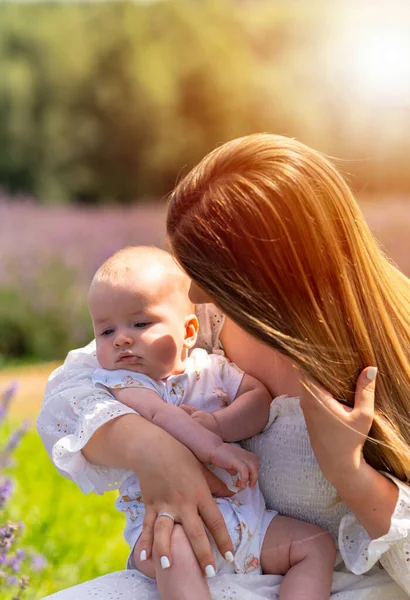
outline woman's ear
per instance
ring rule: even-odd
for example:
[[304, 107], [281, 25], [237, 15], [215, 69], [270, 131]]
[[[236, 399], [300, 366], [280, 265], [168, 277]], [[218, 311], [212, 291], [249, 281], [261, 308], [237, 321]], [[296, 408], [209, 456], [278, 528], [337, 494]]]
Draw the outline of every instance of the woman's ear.
[[195, 345], [197, 340], [199, 328], [198, 320], [195, 314], [190, 314], [185, 321], [185, 335], [184, 346], [189, 349], [193, 348]]

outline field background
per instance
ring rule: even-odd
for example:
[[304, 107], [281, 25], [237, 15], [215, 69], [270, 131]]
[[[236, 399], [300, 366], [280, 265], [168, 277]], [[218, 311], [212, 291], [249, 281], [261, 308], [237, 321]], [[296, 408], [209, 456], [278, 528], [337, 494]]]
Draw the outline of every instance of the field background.
[[[8, 518], [26, 524], [21, 546], [43, 554], [47, 566], [38, 572], [27, 563], [22, 570], [30, 573], [31, 583], [22, 598], [36, 600], [55, 591], [124, 566], [128, 551], [122, 539], [123, 518], [114, 511], [115, 493], [86, 497], [54, 471], [34, 428], [48, 374], [63, 361], [68, 349], [85, 344], [93, 337], [85, 303], [86, 290], [97, 267], [116, 250], [126, 245], [151, 244], [165, 247], [164, 228], [166, 196], [175, 184], [204, 154], [226, 140], [258, 131], [269, 131], [294, 137], [333, 157], [356, 193], [362, 210], [381, 246], [403, 272], [410, 276], [410, 5], [402, 1], [329, 0], [147, 0], [138, 2], [0, 3], [0, 391], [15, 380], [19, 386], [6, 426], [0, 429], [0, 446], [17, 425], [28, 417], [32, 424], [17, 451], [11, 473], [15, 482], [15, 491], [0, 524]], [[0, 590], [0, 600], [11, 599], [11, 589]]]
[[[23, 597], [28, 600], [38, 599], [55, 591], [114, 570], [123, 570], [127, 555], [127, 547], [122, 537], [123, 519], [114, 509], [116, 494], [112, 492], [103, 496], [91, 495], [86, 497], [70, 482], [61, 477], [52, 467], [50, 461], [34, 428], [34, 424], [42, 399], [45, 383], [50, 373], [59, 363], [47, 363], [42, 365], [8, 368], [0, 372], [0, 391], [12, 379], [19, 382], [19, 389], [12, 407], [8, 426], [0, 438], [10, 432], [13, 424], [29, 418], [33, 425], [22, 440], [14, 457], [16, 466], [13, 471], [15, 480], [15, 489], [6, 517], [15, 522], [23, 521], [25, 528], [19, 546], [40, 552], [47, 562], [41, 572], [27, 567], [21, 571], [30, 572], [30, 584]], [[11, 600], [10, 590], [0, 589], [0, 600]]]

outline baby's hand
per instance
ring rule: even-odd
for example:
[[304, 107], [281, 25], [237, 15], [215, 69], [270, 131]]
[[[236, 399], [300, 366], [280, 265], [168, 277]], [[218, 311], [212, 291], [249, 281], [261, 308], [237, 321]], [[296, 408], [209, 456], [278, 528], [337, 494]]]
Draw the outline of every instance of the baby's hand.
[[194, 407], [189, 405], [185, 405], [183, 404], [178, 407], [181, 409], [189, 415], [191, 416], [193, 413], [197, 411], [198, 410]]
[[186, 405], [180, 405], [179, 409], [180, 408], [205, 428], [214, 433], [220, 437], [222, 437], [219, 423], [215, 417], [211, 413], [207, 413], [199, 410], [192, 406]]
[[212, 413], [207, 413], [203, 411], [197, 410], [190, 414], [192, 418], [199, 423], [205, 428], [222, 438], [221, 429], [218, 420], [214, 417]]
[[258, 475], [258, 461], [255, 455], [238, 446], [226, 443], [221, 443], [218, 447], [213, 450], [210, 456], [210, 462], [215, 465], [225, 469], [232, 475], [240, 474], [240, 483], [239, 487], [244, 488], [248, 482], [251, 488], [255, 487]]

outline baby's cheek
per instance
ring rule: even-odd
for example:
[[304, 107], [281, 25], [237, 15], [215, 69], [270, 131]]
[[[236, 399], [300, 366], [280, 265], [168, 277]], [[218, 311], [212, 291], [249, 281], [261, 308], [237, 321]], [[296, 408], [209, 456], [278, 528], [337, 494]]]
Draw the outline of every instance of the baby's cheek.
[[96, 349], [96, 355], [99, 365], [103, 368], [109, 369], [112, 368], [113, 358], [112, 353], [108, 347], [102, 342], [97, 342]]
[[158, 338], [151, 344], [151, 349], [155, 355], [155, 359], [159, 361], [164, 364], [174, 363], [177, 351], [177, 346], [172, 336], [170, 335], [166, 335]]

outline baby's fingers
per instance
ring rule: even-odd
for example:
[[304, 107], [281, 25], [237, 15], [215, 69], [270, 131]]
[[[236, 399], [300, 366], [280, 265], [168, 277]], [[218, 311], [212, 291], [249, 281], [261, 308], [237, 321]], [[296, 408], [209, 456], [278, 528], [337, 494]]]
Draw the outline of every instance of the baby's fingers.
[[240, 480], [237, 484], [238, 487], [242, 489], [246, 487], [250, 480], [250, 471], [248, 465], [244, 462], [240, 461], [236, 466], [236, 470]]
[[186, 405], [180, 405], [179, 408], [181, 409], [189, 415], [191, 415], [198, 410], [195, 407]]
[[257, 482], [258, 476], [259, 467], [257, 459], [256, 458], [252, 460], [250, 460], [249, 467], [249, 471], [250, 475], [249, 484], [252, 489], [254, 488]]

